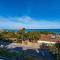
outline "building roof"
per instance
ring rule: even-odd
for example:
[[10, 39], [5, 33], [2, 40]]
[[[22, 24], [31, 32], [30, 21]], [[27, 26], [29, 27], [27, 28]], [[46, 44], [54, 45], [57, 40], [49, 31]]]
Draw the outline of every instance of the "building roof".
[[55, 42], [60, 42], [60, 35], [51, 35], [53, 34], [49, 35], [51, 34], [47, 35], [42, 34], [40, 37], [40, 40], [43, 41]]

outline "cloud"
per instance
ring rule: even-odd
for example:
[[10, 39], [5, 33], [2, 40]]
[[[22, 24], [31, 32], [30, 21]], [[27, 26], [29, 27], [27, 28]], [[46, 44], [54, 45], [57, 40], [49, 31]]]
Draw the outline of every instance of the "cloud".
[[[49, 21], [42, 20], [44, 21], [38, 20], [40, 21], [33, 21], [30, 27], [31, 28], [36, 29], [34, 28], [40, 29], [38, 28], [43, 29], [59, 29], [60, 27], [60, 23], [58, 22], [56, 22], [54, 21], [55, 22]], [[34, 24], [33, 25], [33, 23], [34, 23]]]
[[16, 18], [19, 22], [24, 23], [30, 23], [32, 20], [33, 19], [27, 16], [22, 16], [24, 17], [20, 17]]
[[[0, 17], [0, 28], [5, 29], [12, 29], [23, 28], [23, 27], [28, 28], [28, 24], [26, 24], [27, 22], [20, 20], [19, 17], [6, 17], [8, 18], [4, 17]], [[21, 23], [21, 21], [22, 21], [22, 22]]]
[[56, 29], [60, 28], [60, 22], [59, 21], [55, 21], [51, 22], [53, 21], [43, 20], [38, 20], [32, 19], [32, 18], [27, 16], [17, 17], [6, 17], [0, 16], [0, 28], [5, 29], [13, 29], [24, 28], [22, 27], [29, 29], [53, 29], [58, 28]]

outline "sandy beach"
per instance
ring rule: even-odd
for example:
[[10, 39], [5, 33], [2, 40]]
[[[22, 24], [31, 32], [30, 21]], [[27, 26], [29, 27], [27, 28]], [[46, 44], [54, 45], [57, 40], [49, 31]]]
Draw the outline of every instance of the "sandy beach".
[[30, 49], [36, 49], [40, 48], [38, 43], [34, 43], [26, 44], [22, 43], [24, 44], [16, 43], [12, 43], [6, 46], [8, 47], [6, 48], [10, 49], [11, 48], [22, 47], [23, 50]]

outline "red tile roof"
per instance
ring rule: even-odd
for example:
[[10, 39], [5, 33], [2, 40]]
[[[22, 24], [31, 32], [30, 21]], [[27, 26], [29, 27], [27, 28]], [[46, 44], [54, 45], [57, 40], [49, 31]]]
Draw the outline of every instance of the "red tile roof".
[[[52, 35], [42, 35], [40, 36], [40, 40], [45, 41], [54, 42], [58, 42], [59, 41], [60, 43], [60, 35], [58, 38], [58, 35], [54, 35], [50, 34]], [[55, 38], [52, 38], [52, 36], [55, 36]]]

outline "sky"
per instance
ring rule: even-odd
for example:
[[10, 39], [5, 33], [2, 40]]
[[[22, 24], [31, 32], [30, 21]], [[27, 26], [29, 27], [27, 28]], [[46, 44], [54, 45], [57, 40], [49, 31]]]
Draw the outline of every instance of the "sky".
[[17, 29], [21, 28], [32, 29], [60, 29], [60, 0], [0, 0], [0, 29]]

